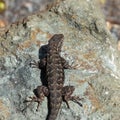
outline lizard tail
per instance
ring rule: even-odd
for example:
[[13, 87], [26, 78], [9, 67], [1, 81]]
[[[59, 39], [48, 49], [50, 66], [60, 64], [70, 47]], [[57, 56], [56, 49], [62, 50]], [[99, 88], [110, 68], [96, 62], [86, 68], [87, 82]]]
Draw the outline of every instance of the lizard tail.
[[49, 113], [46, 120], [56, 120], [58, 112], [59, 111], [52, 111], [54, 112], [51, 111], [50, 115]]
[[[46, 120], [56, 120], [61, 105], [61, 102], [62, 100], [59, 101], [59, 100], [56, 101], [56, 100], [50, 104], [49, 108], [50, 108], [48, 112], [48, 115]], [[57, 102], [57, 103], [56, 103]]]

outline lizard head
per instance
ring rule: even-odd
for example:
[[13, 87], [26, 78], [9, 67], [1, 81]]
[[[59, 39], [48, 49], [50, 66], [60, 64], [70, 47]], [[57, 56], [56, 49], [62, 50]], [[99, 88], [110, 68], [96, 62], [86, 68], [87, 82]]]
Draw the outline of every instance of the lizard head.
[[63, 34], [55, 34], [49, 41], [48, 46], [49, 44], [50, 49], [53, 49], [58, 51], [59, 53], [61, 50], [62, 45], [63, 41], [63, 37], [64, 38]]

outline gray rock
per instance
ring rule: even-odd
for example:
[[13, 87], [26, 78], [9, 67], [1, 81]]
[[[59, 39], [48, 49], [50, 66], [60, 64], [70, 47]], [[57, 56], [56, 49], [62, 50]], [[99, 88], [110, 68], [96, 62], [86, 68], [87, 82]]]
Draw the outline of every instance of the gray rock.
[[81, 107], [76, 104], [69, 101], [71, 109], [67, 109], [65, 103], [63, 103], [58, 116], [58, 120], [118, 120], [120, 117], [119, 111], [120, 112], [120, 74], [120, 54], [117, 49], [117, 45], [116, 41], [112, 38], [108, 30], [107, 30], [103, 15], [101, 13], [96, 0], [89, 1], [89, 0], [70, 0], [65, 0], [53, 8], [49, 11], [28, 17], [27, 23], [14, 24], [10, 26], [8, 31], [5, 34], [1, 33], [0, 40], [0, 70], [1, 68], [0, 77], [0, 120], [39, 120], [37, 119], [45, 120], [47, 113], [47, 99], [44, 100], [40, 107], [38, 112], [36, 112], [36, 104], [34, 103], [29, 106], [26, 110], [22, 112], [22, 111], [27, 105], [22, 102], [29, 97], [34, 95], [32, 91], [39, 85], [41, 85], [40, 74], [40, 70], [30, 68], [29, 63], [34, 60], [38, 60], [40, 56], [39, 51], [40, 46], [47, 44], [47, 43], [51, 36], [57, 33], [63, 33], [65, 37], [64, 42], [62, 49], [61, 55], [71, 64], [76, 66], [76, 70], [65, 70], [65, 85], [74, 85], [76, 89], [73, 95], [78, 95], [85, 99], [80, 102], [84, 105]]

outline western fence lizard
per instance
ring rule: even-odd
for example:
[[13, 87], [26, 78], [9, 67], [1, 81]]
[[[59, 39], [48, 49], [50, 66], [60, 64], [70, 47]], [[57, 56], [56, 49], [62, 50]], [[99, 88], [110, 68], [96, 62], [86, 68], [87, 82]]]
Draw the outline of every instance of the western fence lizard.
[[40, 69], [44, 69], [46, 73], [46, 77], [45, 77], [47, 80], [47, 86], [42, 85], [37, 87], [34, 92], [36, 96], [32, 97], [31, 96], [31, 100], [26, 100], [26, 102], [33, 102], [33, 101], [38, 103], [37, 109], [37, 111], [39, 106], [44, 99], [45, 96], [48, 97], [49, 102], [48, 103], [49, 109], [50, 107], [49, 112], [47, 118], [47, 120], [56, 120], [62, 101], [66, 102], [68, 109], [69, 107], [68, 101], [70, 100], [77, 103], [81, 106], [83, 105], [80, 102], [79, 104], [79, 100], [82, 100], [77, 96], [71, 96], [75, 88], [73, 87], [75, 86], [63, 86], [64, 84], [64, 69], [70, 69], [72, 68], [65, 59], [60, 56], [61, 49], [63, 41], [64, 36], [62, 35], [64, 34], [55, 34], [49, 41], [47, 47], [47, 53], [46, 57], [42, 59], [38, 62], [33, 63], [32, 65], [38, 65], [36, 66]]

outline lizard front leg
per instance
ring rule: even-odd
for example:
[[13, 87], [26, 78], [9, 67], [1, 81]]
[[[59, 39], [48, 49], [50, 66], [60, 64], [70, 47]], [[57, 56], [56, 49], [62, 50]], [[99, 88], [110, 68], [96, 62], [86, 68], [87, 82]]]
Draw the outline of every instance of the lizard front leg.
[[44, 59], [39, 59], [41, 60], [36, 62], [34, 59], [34, 61], [30, 63], [30, 66], [33, 68], [37, 68], [42, 69], [46, 67], [46, 58], [42, 58]]
[[82, 107], [82, 105], [79, 101], [83, 98], [81, 98], [77, 96], [72, 96], [72, 92], [73, 93], [75, 89], [74, 86], [66, 86], [64, 87], [63, 88], [62, 93], [63, 97], [63, 101], [66, 103], [68, 108], [70, 108], [68, 102], [68, 101], [72, 101], [76, 103]]
[[70, 66], [68, 62], [62, 57], [61, 58], [62, 65], [64, 69], [71, 69], [73, 67], [71, 66]]
[[71, 66], [73, 65], [69, 65], [69, 64], [62, 56], [61, 59], [62, 65], [64, 69], [76, 69], [77, 65]]
[[38, 111], [38, 109], [40, 105], [44, 99], [44, 98], [48, 96], [49, 92], [47, 87], [43, 86], [37, 86], [37, 88], [32, 91], [34, 92], [35, 96], [31, 97], [28, 97], [32, 100], [26, 100], [23, 102], [30, 102], [30, 103], [27, 107], [33, 102], [37, 102], [38, 103], [36, 111]]

